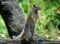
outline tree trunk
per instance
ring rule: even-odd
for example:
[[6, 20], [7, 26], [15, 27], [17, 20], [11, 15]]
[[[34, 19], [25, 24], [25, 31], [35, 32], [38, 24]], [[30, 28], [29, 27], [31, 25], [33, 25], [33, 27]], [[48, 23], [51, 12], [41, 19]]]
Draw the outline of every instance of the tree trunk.
[[22, 30], [24, 29], [25, 23], [25, 19], [22, 11], [18, 4], [18, 0], [0, 0], [0, 11], [2, 18], [3, 18], [7, 28], [10, 38], [14, 38], [12, 37], [15, 36], [19, 35]]

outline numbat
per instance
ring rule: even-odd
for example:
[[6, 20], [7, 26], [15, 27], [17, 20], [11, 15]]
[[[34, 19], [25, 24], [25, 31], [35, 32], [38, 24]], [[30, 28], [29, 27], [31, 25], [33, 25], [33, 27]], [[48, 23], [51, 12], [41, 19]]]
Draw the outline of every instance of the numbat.
[[29, 15], [28, 15], [25, 27], [25, 31], [22, 37], [21, 36], [22, 41], [23, 39], [28, 40], [33, 39], [35, 27], [35, 24], [38, 18], [38, 14], [39, 6], [38, 8], [35, 4], [29, 13]]

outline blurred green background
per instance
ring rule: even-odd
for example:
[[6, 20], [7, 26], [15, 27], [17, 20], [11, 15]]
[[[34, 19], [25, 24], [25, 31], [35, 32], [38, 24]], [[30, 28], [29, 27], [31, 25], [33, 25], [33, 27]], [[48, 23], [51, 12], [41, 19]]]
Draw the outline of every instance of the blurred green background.
[[[28, 16], [29, 12], [31, 8], [34, 4], [40, 6], [41, 10], [38, 11], [39, 15], [38, 13], [39, 17], [38, 21], [37, 19], [36, 28], [36, 32], [38, 35], [39, 36], [45, 39], [54, 40], [59, 40], [60, 38], [60, 28], [57, 27], [60, 25], [60, 0], [19, 0], [19, 5], [24, 13], [25, 16]], [[0, 37], [5, 38], [7, 38], [8, 34], [5, 24], [1, 16], [0, 17]]]

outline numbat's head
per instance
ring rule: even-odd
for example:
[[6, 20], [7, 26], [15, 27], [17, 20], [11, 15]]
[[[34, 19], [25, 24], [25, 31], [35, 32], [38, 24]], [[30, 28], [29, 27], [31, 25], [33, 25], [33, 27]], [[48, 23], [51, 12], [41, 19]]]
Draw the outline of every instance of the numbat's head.
[[38, 10], [42, 10], [38, 7], [40, 6], [33, 5], [33, 9], [32, 9], [35, 14], [38, 14]]
[[38, 10], [40, 10], [40, 7], [36, 6], [38, 5], [33, 5], [33, 7], [31, 11], [30, 10], [30, 15], [32, 18], [32, 20], [33, 18], [35, 22], [36, 21], [38, 17]]

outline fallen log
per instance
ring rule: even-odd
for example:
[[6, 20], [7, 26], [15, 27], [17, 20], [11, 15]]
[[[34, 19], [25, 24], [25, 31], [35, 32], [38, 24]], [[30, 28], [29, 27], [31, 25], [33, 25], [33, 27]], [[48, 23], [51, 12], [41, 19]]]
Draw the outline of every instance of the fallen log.
[[[4, 39], [0, 40], [0, 44], [32, 44], [31, 41], [21, 40], [11, 40], [13, 39], [6, 40], [2, 40]], [[38, 40], [36, 39], [34, 43], [35, 44], [60, 44], [60, 41], [56, 41], [44, 40]]]

